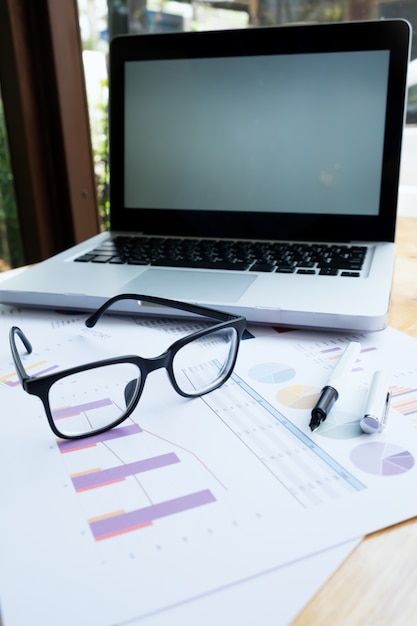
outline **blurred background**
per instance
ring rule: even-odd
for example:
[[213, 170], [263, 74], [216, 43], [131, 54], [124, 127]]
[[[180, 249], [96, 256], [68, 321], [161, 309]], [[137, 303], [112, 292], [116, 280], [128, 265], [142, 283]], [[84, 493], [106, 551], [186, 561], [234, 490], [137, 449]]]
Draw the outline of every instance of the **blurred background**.
[[[411, 0], [172, 0], [60, 0], [61, 13], [54, 12], [53, 0], [39, 0], [31, 3], [26, 0], [0, 0], [0, 8], [9, 21], [5, 37], [11, 37], [10, 47], [27, 31], [30, 59], [45, 33], [51, 38], [51, 45], [45, 52], [57, 66], [62, 63], [60, 50], [65, 51], [65, 37], [72, 37], [67, 46], [67, 72], [75, 71], [78, 53], [85, 78], [86, 102], [88, 118], [79, 135], [82, 147], [82, 132], [87, 133], [91, 159], [83, 168], [84, 172], [91, 166], [93, 191], [86, 189], [82, 194], [82, 202], [89, 202], [77, 215], [77, 197], [71, 199], [71, 148], [65, 124], [76, 133], [78, 114], [73, 107], [65, 111], [65, 86], [56, 86], [57, 108], [39, 113], [44, 122], [37, 149], [43, 162], [61, 159], [66, 163], [68, 171], [65, 175], [48, 165], [48, 172], [38, 173], [29, 164], [25, 173], [22, 162], [31, 158], [31, 131], [24, 137], [19, 136], [21, 128], [32, 123], [31, 113], [22, 112], [22, 119], [18, 119], [18, 105], [27, 107], [24, 93], [13, 94], [13, 80], [9, 78], [5, 64], [1, 67], [0, 116], [0, 271], [37, 261], [109, 226], [109, 185], [107, 116], [108, 94], [107, 58], [110, 40], [117, 35], [161, 32], [209, 30], [292, 24], [376, 19], [405, 18], [411, 23], [413, 31], [411, 62], [409, 73], [406, 125], [404, 135], [399, 201], [399, 214], [417, 216], [417, 36], [417, 0]], [[33, 88], [34, 107], [43, 106], [39, 93], [39, 83], [49, 76], [51, 70], [39, 53], [33, 70], [40, 74]], [[40, 180], [44, 175], [45, 199], [41, 207], [34, 207], [40, 196]], [[61, 132], [64, 146], [59, 153], [55, 145]], [[57, 201], [57, 197], [68, 185], [68, 192], [62, 201]], [[1, 96], [6, 89], [8, 105], [3, 106]], [[73, 48], [74, 30], [78, 30], [79, 41]], [[19, 49], [15, 48], [16, 63], [19, 63]], [[58, 127], [54, 125], [57, 116], [62, 118]], [[17, 18], [13, 15], [19, 4], [20, 12]], [[59, 44], [55, 39], [58, 34], [62, 38]], [[29, 193], [32, 184], [34, 188], [33, 195]], [[20, 89], [24, 91], [20, 75]]]

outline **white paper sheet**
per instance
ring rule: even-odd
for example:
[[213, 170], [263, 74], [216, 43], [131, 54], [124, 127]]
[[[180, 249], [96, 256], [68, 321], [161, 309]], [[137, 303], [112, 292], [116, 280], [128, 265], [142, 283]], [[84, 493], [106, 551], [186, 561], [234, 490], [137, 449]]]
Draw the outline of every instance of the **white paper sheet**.
[[[417, 371], [416, 342], [392, 329], [368, 337], [299, 332], [276, 333], [268, 329], [256, 329], [256, 338], [243, 340], [235, 373], [226, 385], [201, 399], [187, 400], [174, 394], [163, 371], [150, 376], [136, 412], [111, 439], [92, 441], [89, 447], [58, 443], [49, 429], [40, 400], [25, 393], [17, 383], [7, 344], [7, 331], [12, 322], [21, 326], [33, 343], [34, 353], [24, 360], [31, 374], [117, 354], [156, 354], [188, 329], [187, 324], [136, 323], [129, 318], [100, 323], [93, 330], [84, 329], [79, 316], [0, 310], [0, 401], [2, 405], [0, 424], [0, 494], [5, 503], [0, 520], [0, 594], [5, 625], [28, 623], [35, 614], [41, 624], [123, 624], [146, 620], [159, 625], [173, 608], [186, 617], [201, 612], [212, 597], [225, 614], [246, 588], [254, 593], [252, 606], [256, 605], [258, 590], [267, 588], [265, 575], [281, 568], [417, 514], [417, 502], [406, 495], [415, 490], [417, 479], [417, 433], [404, 399], [413, 399]], [[308, 427], [311, 405], [349, 338], [363, 342], [360, 360], [342, 395], [325, 424], [312, 435]], [[395, 393], [387, 431], [374, 438], [361, 434], [358, 426], [373, 370], [387, 367]], [[286, 605], [286, 587], [276, 589], [275, 605]], [[93, 397], [105, 399], [105, 388], [87, 392], [86, 403]], [[155, 458], [164, 459], [157, 470], [145, 465]], [[265, 608], [272, 625], [281, 617]], [[147, 471], [136, 470], [140, 460]]]

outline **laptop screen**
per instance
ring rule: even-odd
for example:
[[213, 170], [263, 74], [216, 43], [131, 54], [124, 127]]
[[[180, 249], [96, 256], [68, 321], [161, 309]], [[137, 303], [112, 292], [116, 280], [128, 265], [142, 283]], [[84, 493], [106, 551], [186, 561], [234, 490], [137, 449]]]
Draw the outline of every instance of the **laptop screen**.
[[408, 25], [399, 19], [391, 22], [374, 22], [162, 35], [129, 36], [111, 42], [111, 119], [112, 228], [158, 233], [271, 238], [271, 229], [279, 238], [332, 239], [393, 239], [394, 231], [405, 92], [405, 77], [408, 55]]
[[378, 215], [379, 207], [389, 62], [389, 50], [308, 54], [185, 59], [127, 62], [125, 70], [125, 206], [190, 210]]

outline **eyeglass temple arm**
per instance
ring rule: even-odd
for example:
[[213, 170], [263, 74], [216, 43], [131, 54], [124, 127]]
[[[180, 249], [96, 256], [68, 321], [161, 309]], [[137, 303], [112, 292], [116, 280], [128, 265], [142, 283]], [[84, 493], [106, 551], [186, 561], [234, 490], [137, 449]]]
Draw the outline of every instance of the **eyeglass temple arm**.
[[119, 294], [109, 299], [86, 320], [85, 325], [89, 328], [94, 327], [104, 312], [113, 304], [118, 301], [128, 299], [147, 302], [154, 304], [161, 305], [168, 308], [171, 307], [175, 309], [183, 310], [195, 314], [219, 320], [220, 321], [226, 321], [238, 319], [240, 317], [225, 312], [216, 310], [209, 308], [162, 298], [147, 296], [136, 294]]
[[16, 335], [20, 338], [28, 354], [32, 353], [33, 348], [30, 342], [22, 330], [18, 326], [13, 326], [10, 330], [9, 334], [10, 344], [11, 349], [13, 357], [16, 367], [18, 376], [21, 382], [30, 378], [26, 372], [24, 367], [16, 345], [15, 336]]

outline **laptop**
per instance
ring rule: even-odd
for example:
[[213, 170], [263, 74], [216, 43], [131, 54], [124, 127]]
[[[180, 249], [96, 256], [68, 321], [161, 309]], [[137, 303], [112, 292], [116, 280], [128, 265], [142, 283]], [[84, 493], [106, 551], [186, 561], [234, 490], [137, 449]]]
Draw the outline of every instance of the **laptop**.
[[[289, 327], [373, 331], [386, 327], [395, 255], [394, 237], [410, 36], [410, 25], [402, 20], [258, 28], [228, 31], [154, 34], [114, 38], [110, 50], [110, 108], [111, 231], [100, 234], [1, 283], [1, 303], [72, 309], [91, 310], [116, 293], [145, 294], [198, 303], [245, 315], [250, 322]], [[163, 310], [143, 304], [143, 313], [160, 314]]]

